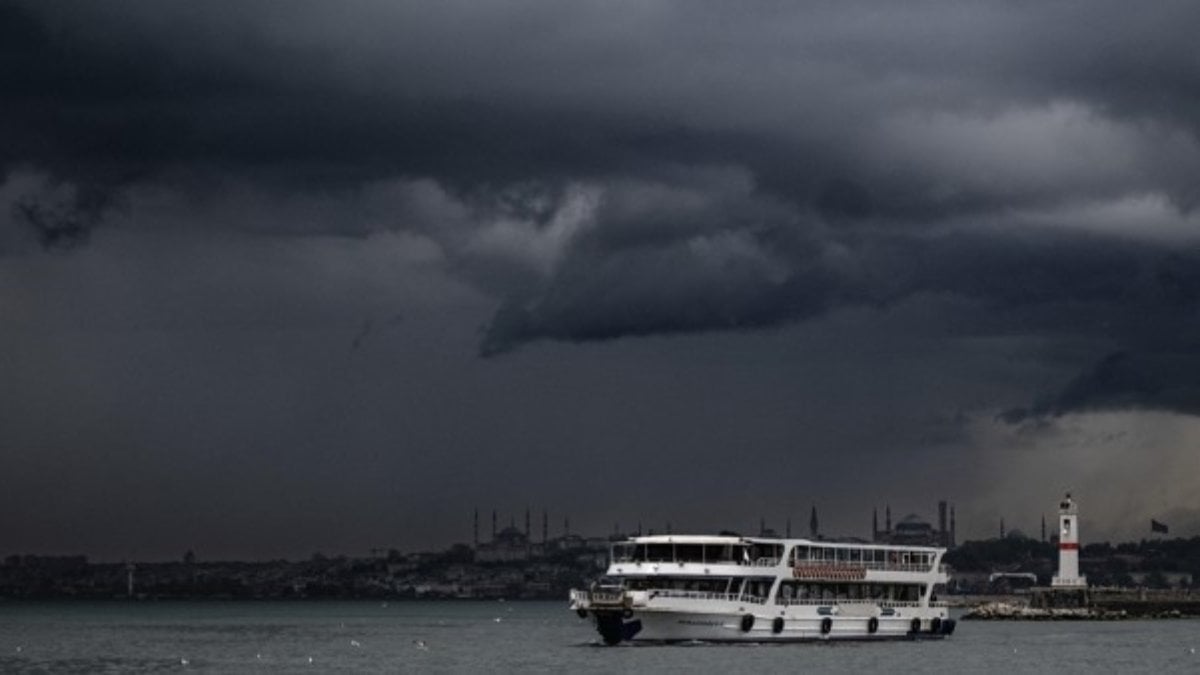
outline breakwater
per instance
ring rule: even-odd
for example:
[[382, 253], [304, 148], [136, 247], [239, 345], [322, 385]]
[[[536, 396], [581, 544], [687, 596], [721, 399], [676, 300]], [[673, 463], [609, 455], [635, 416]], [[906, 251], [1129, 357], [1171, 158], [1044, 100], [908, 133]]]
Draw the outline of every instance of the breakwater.
[[962, 618], [966, 620], [1100, 620], [1200, 618], [1200, 594], [1194, 594], [1187, 590], [1165, 591], [1142, 589], [1098, 588], [1075, 589], [1034, 588], [1028, 596], [983, 602], [971, 608]]

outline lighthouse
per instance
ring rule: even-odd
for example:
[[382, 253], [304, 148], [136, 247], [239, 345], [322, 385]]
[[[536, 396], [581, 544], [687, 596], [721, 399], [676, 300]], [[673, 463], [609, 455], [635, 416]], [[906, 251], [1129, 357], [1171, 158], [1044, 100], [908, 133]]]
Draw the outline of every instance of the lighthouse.
[[1079, 575], [1079, 558], [1078, 509], [1068, 492], [1059, 505], [1059, 560], [1058, 573], [1052, 577], [1051, 586], [1057, 588], [1087, 588], [1086, 578]]

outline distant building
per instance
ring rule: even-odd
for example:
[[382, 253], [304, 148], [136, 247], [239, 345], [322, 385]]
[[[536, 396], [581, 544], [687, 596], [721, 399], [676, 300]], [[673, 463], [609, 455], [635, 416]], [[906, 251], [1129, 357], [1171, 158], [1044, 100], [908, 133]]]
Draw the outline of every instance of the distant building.
[[510, 526], [497, 533], [492, 541], [480, 544], [475, 550], [475, 561], [480, 562], [500, 562], [523, 561], [530, 559], [533, 553], [531, 543], [527, 535], [516, 528]]
[[872, 542], [899, 545], [939, 546], [949, 548], [956, 546], [954, 509], [943, 500], [938, 503], [939, 522], [937, 527], [926, 521], [916, 514], [910, 514], [902, 518], [893, 528], [890, 506], [886, 509], [886, 523], [883, 529], [879, 528], [877, 510], [873, 515], [872, 527], [873, 531]]

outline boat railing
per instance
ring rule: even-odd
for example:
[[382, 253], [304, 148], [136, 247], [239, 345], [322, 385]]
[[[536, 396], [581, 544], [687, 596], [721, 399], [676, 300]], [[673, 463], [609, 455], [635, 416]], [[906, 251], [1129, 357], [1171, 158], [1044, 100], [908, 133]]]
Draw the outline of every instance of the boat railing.
[[683, 565], [688, 564], [723, 565], [763, 567], [773, 567], [779, 565], [782, 560], [778, 557], [761, 557], [754, 560], [718, 559], [713, 560], [705, 559], [677, 559], [666, 558], [638, 559], [631, 556], [614, 556], [610, 559], [612, 564], [654, 565], [673, 564]]
[[[792, 567], [805, 567], [818, 566], [824, 568], [836, 568], [862, 570], [927, 573], [936, 570], [931, 563], [910, 563], [886, 561], [867, 561], [823, 560], [814, 559], [794, 561]], [[758, 567], [776, 567], [782, 562], [780, 557], [760, 557], [753, 560], [709, 560], [649, 559], [637, 560], [630, 557], [612, 557], [612, 564], [657, 565], [675, 563], [681, 566], [685, 564], [730, 565]], [[935, 568], [938, 573], [949, 573], [946, 565], [940, 565]]]
[[662, 597], [703, 600], [715, 600], [744, 602], [752, 604], [765, 604], [766, 598], [751, 596], [743, 596], [736, 594], [695, 591], [675, 589], [647, 589], [648, 599], [653, 599]]
[[[932, 564], [923, 564], [883, 561], [877, 562], [830, 560], [800, 560], [793, 563], [793, 567], [799, 569], [811, 568], [859, 570], [890, 571], [928, 573], [934, 570]], [[941, 565], [936, 569], [942, 573], [946, 573], [946, 565]]]
[[838, 599], [830, 598], [777, 598], [776, 605], [795, 606], [820, 605], [829, 606], [852, 605], [874, 605], [883, 608], [943, 607], [948, 605], [942, 602], [931, 602], [926, 605], [919, 601], [904, 601], [842, 598]]

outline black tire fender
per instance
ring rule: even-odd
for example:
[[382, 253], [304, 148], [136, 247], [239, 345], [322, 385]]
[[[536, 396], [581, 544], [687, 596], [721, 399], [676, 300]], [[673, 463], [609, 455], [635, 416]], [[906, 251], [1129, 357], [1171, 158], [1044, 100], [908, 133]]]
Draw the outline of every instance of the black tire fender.
[[831, 632], [832, 628], [832, 620], [830, 617], [826, 617], [821, 620], [820, 629], [822, 635], [827, 635]]
[[742, 618], [740, 624], [741, 630], [744, 632], [749, 632], [753, 627], [755, 623], [755, 617], [751, 614], [745, 614]]
[[874, 634], [878, 631], [879, 621], [877, 617], [869, 617], [867, 624], [867, 628], [868, 634]]

